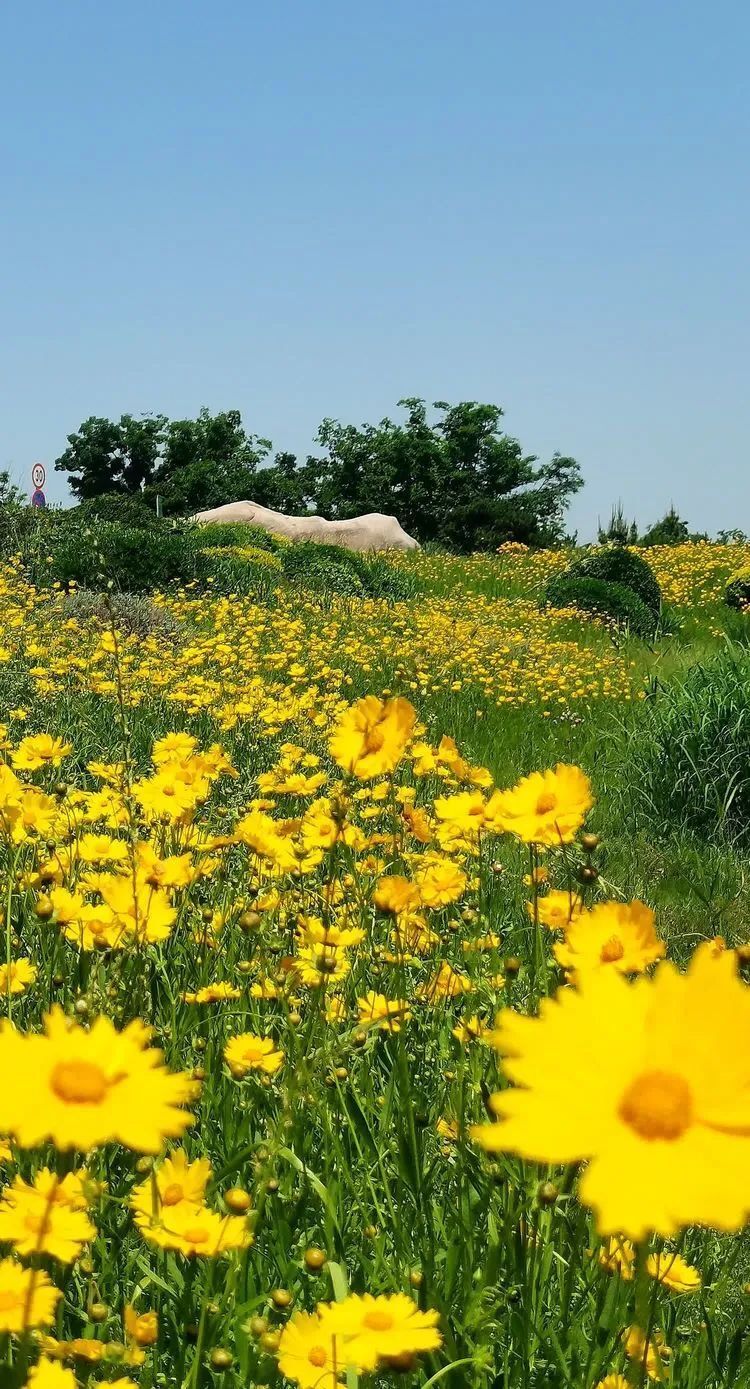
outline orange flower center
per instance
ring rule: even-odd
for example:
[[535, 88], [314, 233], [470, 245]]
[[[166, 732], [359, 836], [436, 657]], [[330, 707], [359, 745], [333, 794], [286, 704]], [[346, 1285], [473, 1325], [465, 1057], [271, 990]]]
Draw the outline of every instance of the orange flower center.
[[550, 792], [545, 792], [539, 796], [536, 805], [536, 814], [539, 816], [547, 815], [556, 808], [556, 798], [554, 794]]
[[385, 740], [385, 735], [383, 731], [379, 726], [376, 725], [366, 731], [364, 742], [364, 749], [366, 753], [373, 753], [381, 750]]
[[162, 1197], [162, 1202], [164, 1205], [171, 1206], [176, 1204], [183, 1200], [184, 1196], [184, 1191], [182, 1186], [178, 1183], [171, 1183], [166, 1188]]
[[24, 1224], [29, 1231], [35, 1234], [42, 1232], [46, 1223], [46, 1216], [31, 1212], [25, 1216]]
[[369, 1330], [376, 1331], [387, 1331], [393, 1328], [394, 1320], [392, 1314], [385, 1310], [376, 1308], [367, 1312], [363, 1319], [363, 1323]]
[[634, 1080], [625, 1092], [619, 1107], [619, 1116], [641, 1137], [647, 1140], [663, 1140], [672, 1141], [680, 1137], [689, 1127], [693, 1119], [691, 1091], [684, 1078], [671, 1072], [655, 1070], [643, 1073]]
[[8, 1290], [0, 1290], [0, 1311], [8, 1311], [15, 1308], [19, 1305], [19, 1298], [15, 1292]]
[[184, 1237], [187, 1242], [194, 1244], [201, 1244], [206, 1242], [210, 1236], [209, 1230], [203, 1226], [191, 1226], [184, 1231]]
[[326, 1350], [321, 1346], [315, 1346], [312, 1347], [308, 1353], [308, 1359], [311, 1364], [318, 1368], [324, 1367], [327, 1363], [328, 1358]]
[[614, 934], [603, 946], [600, 953], [600, 959], [602, 963], [610, 963], [615, 962], [623, 958], [625, 952], [622, 941]]
[[100, 1067], [85, 1060], [73, 1060], [59, 1063], [54, 1067], [51, 1077], [51, 1087], [56, 1096], [65, 1103], [80, 1104], [97, 1104], [102, 1102], [106, 1095], [108, 1087], [107, 1079]]

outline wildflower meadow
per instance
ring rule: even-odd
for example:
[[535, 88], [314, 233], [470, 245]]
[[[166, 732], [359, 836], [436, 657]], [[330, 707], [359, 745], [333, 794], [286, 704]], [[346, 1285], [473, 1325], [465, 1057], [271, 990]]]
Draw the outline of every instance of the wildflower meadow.
[[[620, 1389], [650, 1381], [697, 1389], [750, 1383], [750, 1011], [747, 852], [750, 796], [750, 658], [744, 602], [725, 603], [726, 588], [749, 564], [748, 545], [690, 543], [617, 553], [649, 581], [605, 613], [591, 556], [585, 556], [580, 604], [549, 601], [572, 553], [512, 545], [464, 558], [435, 549], [390, 556], [343, 587], [291, 582], [293, 563], [249, 539], [205, 549], [203, 574], [129, 595], [101, 569], [94, 599], [69, 578], [45, 577], [46, 553], [6, 559], [0, 574], [0, 820], [3, 916], [0, 964], [0, 1378], [1, 1389], [117, 1389], [441, 1386], [445, 1389]], [[643, 616], [655, 583], [658, 611], [648, 631]]]

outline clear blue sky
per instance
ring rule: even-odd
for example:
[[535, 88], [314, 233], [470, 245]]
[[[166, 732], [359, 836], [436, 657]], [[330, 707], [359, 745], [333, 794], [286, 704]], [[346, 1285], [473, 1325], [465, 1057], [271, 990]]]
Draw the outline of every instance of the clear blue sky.
[[[1, 190], [0, 227], [0, 463], [25, 480], [32, 460], [52, 461], [83, 417], [155, 410], [179, 417], [209, 408], [240, 407], [247, 427], [304, 454], [323, 415], [359, 422], [392, 413], [400, 395], [494, 401], [505, 407], [507, 429], [543, 458], [557, 448], [580, 459], [588, 482], [570, 516], [586, 539], [617, 497], [642, 521], [654, 520], [673, 501], [695, 527], [750, 526], [750, 361], [748, 9], [746, 0], [513, 0], [148, 0], [28, 0], [5, 7], [0, 24]], [[51, 499], [65, 497], [65, 481], [52, 473]]]

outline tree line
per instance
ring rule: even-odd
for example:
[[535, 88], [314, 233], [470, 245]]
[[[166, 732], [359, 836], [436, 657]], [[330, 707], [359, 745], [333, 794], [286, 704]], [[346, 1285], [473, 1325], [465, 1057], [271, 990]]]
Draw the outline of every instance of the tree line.
[[396, 422], [386, 417], [377, 424], [350, 425], [326, 417], [316, 433], [317, 452], [302, 459], [289, 452], [272, 452], [272, 441], [246, 431], [239, 410], [212, 413], [203, 408], [195, 419], [169, 420], [165, 415], [123, 415], [116, 421], [92, 416], [67, 438], [67, 446], [55, 462], [55, 469], [68, 475], [71, 492], [80, 501], [109, 494], [136, 495], [154, 508], [158, 495], [165, 515], [183, 516], [238, 500], [249, 500], [288, 514], [316, 513], [335, 520], [375, 511], [394, 514], [406, 530], [422, 542], [434, 541], [461, 550], [492, 548], [511, 539], [531, 545], [558, 545], [564, 538], [565, 513], [571, 498], [584, 483], [576, 459], [555, 453], [550, 461], [542, 464], [502, 428], [503, 411], [499, 406], [467, 401], [454, 405], [437, 401], [430, 412], [424, 400], [411, 396], [398, 402], [405, 416]]

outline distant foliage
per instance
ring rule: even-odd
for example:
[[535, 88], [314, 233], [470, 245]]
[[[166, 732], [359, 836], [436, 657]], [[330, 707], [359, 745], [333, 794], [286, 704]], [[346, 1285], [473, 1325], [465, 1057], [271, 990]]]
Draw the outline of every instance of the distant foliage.
[[634, 545], [638, 543], [638, 527], [635, 521], [628, 522], [625, 516], [622, 502], [618, 502], [612, 510], [608, 525], [605, 530], [599, 522], [598, 531], [598, 540], [601, 545], [609, 544]]
[[236, 500], [251, 500], [288, 514], [317, 513], [334, 520], [376, 511], [395, 515], [406, 530], [424, 542], [437, 541], [459, 551], [492, 548], [513, 540], [536, 546], [557, 544], [564, 536], [564, 514], [572, 496], [584, 484], [576, 460], [556, 454], [542, 466], [500, 427], [503, 413], [499, 406], [468, 401], [453, 405], [438, 401], [431, 421], [424, 400], [411, 396], [399, 402], [407, 412], [403, 423], [385, 418], [377, 424], [347, 425], [327, 417], [318, 428], [316, 441], [321, 451], [301, 462], [291, 453], [279, 452], [270, 464], [271, 441], [245, 432], [239, 411], [212, 413], [204, 408], [194, 420], [169, 421], [162, 414], [137, 418], [125, 414], [116, 422], [93, 416], [79, 425], [54, 467], [68, 474], [71, 490], [81, 501], [109, 494], [140, 497], [154, 511], [159, 495], [166, 516], [187, 516]]
[[553, 578], [546, 587], [545, 602], [554, 607], [566, 607], [573, 606], [583, 611], [609, 617], [639, 637], [649, 639], [654, 636], [657, 626], [657, 618], [653, 612], [632, 589], [625, 584], [567, 574]]

